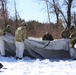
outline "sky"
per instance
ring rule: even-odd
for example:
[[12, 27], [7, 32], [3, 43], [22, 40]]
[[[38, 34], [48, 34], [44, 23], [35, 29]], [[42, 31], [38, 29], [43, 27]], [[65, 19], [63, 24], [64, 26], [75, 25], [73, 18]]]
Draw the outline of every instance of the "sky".
[[[34, 21], [45, 22], [43, 23], [48, 22], [49, 22], [48, 17], [47, 11], [45, 10], [47, 10], [46, 5], [47, 4], [43, 1], [39, 0], [15, 0], [16, 2], [16, 8], [18, 13], [20, 17], [21, 18], [25, 20], [25, 21], [36, 20]], [[14, 0], [9, 0], [10, 3], [8, 3], [9, 8], [8, 6], [10, 14], [12, 14], [10, 13], [14, 14], [12, 11], [12, 7], [14, 11]], [[56, 23], [56, 19], [55, 15], [51, 14], [50, 15], [50, 21], [54, 23]], [[61, 2], [63, 0], [60, 0], [60, 4]]]
[[[17, 10], [19, 14], [22, 19], [25, 19], [25, 21], [34, 20], [41, 22], [48, 22], [48, 18], [46, 8], [45, 2], [40, 1], [42, 2], [39, 1], [39, 0], [16, 0], [17, 6], [16, 5], [17, 9]], [[51, 20], [53, 21], [52, 18]]]

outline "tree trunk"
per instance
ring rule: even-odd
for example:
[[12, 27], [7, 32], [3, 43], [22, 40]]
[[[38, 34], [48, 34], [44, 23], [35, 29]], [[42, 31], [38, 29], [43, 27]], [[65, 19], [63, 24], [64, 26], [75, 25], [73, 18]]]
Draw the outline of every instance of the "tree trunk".
[[68, 22], [67, 23], [67, 27], [70, 28], [71, 24], [71, 9], [72, 1], [74, 0], [68, 0], [68, 6], [67, 17]]

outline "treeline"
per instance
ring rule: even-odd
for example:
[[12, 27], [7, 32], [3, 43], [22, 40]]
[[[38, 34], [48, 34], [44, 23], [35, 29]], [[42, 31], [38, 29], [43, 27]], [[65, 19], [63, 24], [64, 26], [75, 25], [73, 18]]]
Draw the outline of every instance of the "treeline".
[[60, 22], [57, 24], [49, 23], [51, 24], [45, 23], [40, 23], [33, 20], [34, 21], [30, 21], [26, 23], [28, 24], [27, 31], [27, 36], [34, 37], [42, 37], [44, 33], [48, 32], [52, 34], [54, 38], [54, 39], [58, 39], [61, 38], [60, 34], [64, 27], [62, 26], [62, 22], [58, 21]]
[[[62, 23], [60, 21], [59, 24], [55, 25], [57, 24], [49, 23], [51, 24], [46, 23], [42, 23], [32, 20], [34, 21], [30, 21], [26, 22], [27, 26], [27, 37], [42, 37], [44, 33], [48, 32], [52, 34], [55, 39], [57, 39], [61, 38], [60, 35], [60, 33], [63, 29]], [[9, 19], [9, 23], [7, 24], [9, 24], [11, 29], [13, 33], [13, 36], [17, 27], [21, 26], [21, 23], [25, 20], [18, 20], [17, 23], [18, 23], [16, 27], [16, 25], [15, 20]], [[0, 20], [0, 28], [3, 28], [1, 29], [5, 28], [5, 27], [2, 20]]]
[[[42, 37], [42, 35], [46, 32], [48, 32], [52, 34], [54, 38], [59, 39], [57, 38], [61, 38], [60, 36], [60, 32], [61, 32], [63, 28], [62, 23], [63, 21], [63, 23], [69, 30], [72, 25], [76, 27], [76, 13], [75, 9], [76, 5], [76, 0], [38, 0], [44, 2], [45, 2], [47, 8], [47, 12], [48, 16], [49, 24], [47, 23], [41, 23], [34, 21], [28, 21], [27, 24], [28, 24], [27, 29], [27, 36], [34, 37]], [[0, 0], [0, 26], [1, 28], [5, 28], [8, 24], [11, 26], [11, 31], [12, 29], [13, 35], [14, 35], [16, 28], [20, 26], [23, 20], [21, 19], [18, 13], [16, 6], [17, 4], [16, 5], [16, 0], [10, 1], [10, 2], [9, 4], [9, 0]], [[53, 18], [54, 16], [56, 20], [56, 24], [51, 23], [50, 15], [53, 15]], [[10, 6], [9, 5], [12, 5], [11, 2], [12, 4], [13, 2], [13, 6], [11, 6], [12, 7], [14, 6], [14, 11], [11, 12], [14, 13], [13, 15], [11, 14], [9, 9], [8, 9]], [[59, 21], [60, 18], [62, 21]], [[28, 10], [30, 10], [29, 8]]]

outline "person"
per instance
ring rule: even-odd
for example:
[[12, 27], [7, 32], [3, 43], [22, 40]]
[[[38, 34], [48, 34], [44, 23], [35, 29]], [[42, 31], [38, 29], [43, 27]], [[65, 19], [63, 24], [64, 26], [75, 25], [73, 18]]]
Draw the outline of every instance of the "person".
[[5, 57], [5, 50], [3, 37], [4, 33], [2, 29], [0, 29], [0, 50], [1, 56]]
[[74, 48], [74, 46], [76, 42], [76, 28], [72, 26], [70, 29], [71, 33], [69, 37], [70, 39], [70, 47], [73, 48]]
[[70, 38], [70, 47], [75, 49], [74, 45], [76, 44], [76, 38], [72, 38], [71, 40]]
[[73, 58], [73, 60], [76, 60], [76, 28], [74, 27], [71, 28], [70, 41], [70, 45], [71, 49], [70, 50], [72, 54], [71, 55]]
[[76, 28], [75, 27], [73, 28], [74, 27], [70, 28], [71, 33], [70, 36], [71, 39], [76, 37]]
[[70, 52], [72, 58], [73, 56], [73, 60], [76, 60], [76, 38], [71, 38], [70, 41]]
[[49, 33], [47, 32], [43, 35], [42, 40], [47, 40], [51, 41], [54, 40], [53, 36]]
[[7, 34], [12, 34], [13, 35], [11, 28], [10, 30], [10, 25], [7, 25], [5, 29], [3, 29], [4, 33]]
[[24, 42], [26, 38], [26, 23], [22, 23], [21, 27], [18, 27], [16, 31], [15, 32], [15, 39], [16, 51], [16, 59], [22, 59], [23, 58], [24, 46]]
[[67, 27], [61, 31], [60, 36], [63, 38], [69, 38], [70, 34], [70, 31]]

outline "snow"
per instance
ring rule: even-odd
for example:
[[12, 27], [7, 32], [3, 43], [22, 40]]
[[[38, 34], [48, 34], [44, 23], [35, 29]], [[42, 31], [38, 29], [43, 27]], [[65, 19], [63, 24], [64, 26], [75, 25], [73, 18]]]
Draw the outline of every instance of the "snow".
[[36, 40], [41, 41], [42, 40], [41, 36], [40, 38], [29, 37], [28, 39]]
[[57, 60], [59, 59], [55, 60], [47, 59], [43, 60], [37, 59], [30, 59], [29, 57], [25, 57], [21, 60], [17, 60], [13, 57], [0, 57], [0, 62], [5, 66], [3, 67], [8, 69], [0, 69], [0, 75], [76, 75], [76, 61], [72, 60]]
[[[28, 57], [25, 57], [21, 60], [17, 60], [13, 57], [1, 57], [0, 55], [0, 63], [1, 63], [5, 66], [1, 69], [0, 70], [0, 75], [76, 75], [76, 60], [67, 59], [63, 60], [59, 59], [46, 59], [42, 60], [38, 59], [32, 59]], [[5, 68], [7, 69], [4, 69]]]

